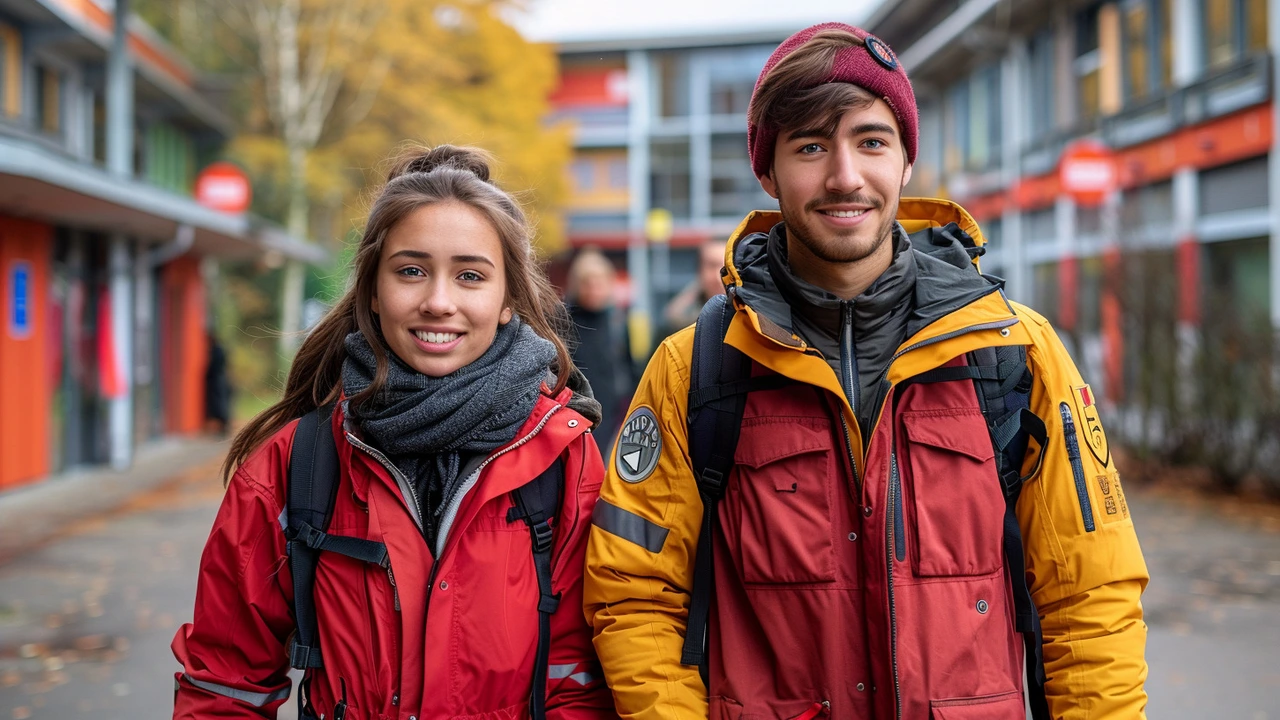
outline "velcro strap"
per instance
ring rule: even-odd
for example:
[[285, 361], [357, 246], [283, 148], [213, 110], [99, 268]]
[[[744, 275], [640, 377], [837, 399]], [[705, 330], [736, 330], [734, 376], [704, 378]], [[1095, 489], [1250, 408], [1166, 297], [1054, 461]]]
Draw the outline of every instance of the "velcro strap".
[[385, 567], [389, 566], [389, 557], [385, 544], [365, 539], [333, 535], [323, 532], [304, 522], [300, 522], [287, 529], [286, 534], [290, 539], [301, 543], [314, 550], [337, 553], [358, 560]]

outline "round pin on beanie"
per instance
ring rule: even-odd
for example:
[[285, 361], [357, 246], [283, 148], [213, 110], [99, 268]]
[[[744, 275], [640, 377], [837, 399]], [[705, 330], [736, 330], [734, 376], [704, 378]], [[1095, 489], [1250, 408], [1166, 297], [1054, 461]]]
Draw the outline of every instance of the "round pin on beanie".
[[[850, 83], [866, 89], [887, 103], [898, 121], [909, 165], [916, 160], [918, 135], [918, 113], [914, 93], [904, 67], [887, 43], [861, 29], [843, 23], [830, 22], [814, 25], [796, 33], [780, 44], [766, 62], [756, 83], [751, 100], [752, 107], [756, 102], [756, 94], [767, 75], [785, 58], [822, 31], [839, 30], [850, 33], [862, 41], [861, 45], [845, 48], [836, 54], [829, 72], [817, 84], [840, 82]], [[758, 178], [769, 174], [779, 128], [748, 121], [749, 154], [753, 170]], [[754, 117], [749, 109], [748, 117]]]

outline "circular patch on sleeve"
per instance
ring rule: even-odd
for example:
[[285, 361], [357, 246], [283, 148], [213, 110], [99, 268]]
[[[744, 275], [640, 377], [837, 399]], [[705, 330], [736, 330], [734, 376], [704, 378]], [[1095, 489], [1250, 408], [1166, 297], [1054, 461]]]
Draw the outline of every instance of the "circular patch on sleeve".
[[638, 483], [648, 478], [655, 470], [660, 456], [662, 443], [661, 430], [654, 412], [649, 407], [641, 406], [632, 411], [624, 423], [618, 437], [615, 453], [615, 468], [619, 476], [625, 481], [631, 483]]
[[877, 62], [890, 71], [896, 70], [898, 66], [898, 61], [892, 50], [880, 39], [872, 35], [868, 35], [864, 41], [866, 48], [871, 55]]

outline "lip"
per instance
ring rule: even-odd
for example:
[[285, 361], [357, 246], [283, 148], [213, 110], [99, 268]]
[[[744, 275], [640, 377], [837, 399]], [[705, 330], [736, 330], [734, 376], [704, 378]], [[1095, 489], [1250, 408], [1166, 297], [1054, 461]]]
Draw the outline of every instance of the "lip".
[[448, 343], [429, 343], [419, 338], [415, 332], [410, 331], [410, 336], [419, 349], [428, 354], [445, 354], [453, 350], [458, 347], [466, 336], [466, 334], [455, 330], [445, 330], [435, 329], [415, 328], [415, 330], [440, 333], [451, 332], [460, 335], [456, 339]]
[[[869, 207], [850, 207], [836, 206], [819, 208], [814, 211], [824, 223], [835, 228], [846, 229], [856, 227], [864, 222], [869, 216], [873, 209]], [[856, 211], [863, 210], [862, 214], [852, 217], [836, 217], [827, 213], [834, 211]]]

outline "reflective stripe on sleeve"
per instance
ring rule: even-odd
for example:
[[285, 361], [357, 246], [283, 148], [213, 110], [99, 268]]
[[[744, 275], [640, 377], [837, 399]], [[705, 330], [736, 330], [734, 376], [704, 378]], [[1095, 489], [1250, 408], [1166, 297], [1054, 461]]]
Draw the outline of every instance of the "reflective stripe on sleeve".
[[582, 686], [586, 686], [597, 679], [595, 675], [588, 671], [579, 672], [575, 673], [574, 670], [580, 666], [576, 663], [558, 665], [554, 664], [548, 666], [548, 678], [552, 680], [559, 680], [566, 679], [571, 680]]
[[601, 499], [596, 503], [593, 513], [593, 525], [609, 533], [638, 545], [653, 553], [659, 553], [664, 545], [668, 530], [636, 514]]
[[288, 698], [290, 694], [291, 688], [289, 684], [269, 693], [262, 693], [246, 691], [214, 683], [197, 680], [184, 673], [183, 679], [193, 686], [206, 691], [241, 701], [256, 707], [263, 707], [269, 703]]

